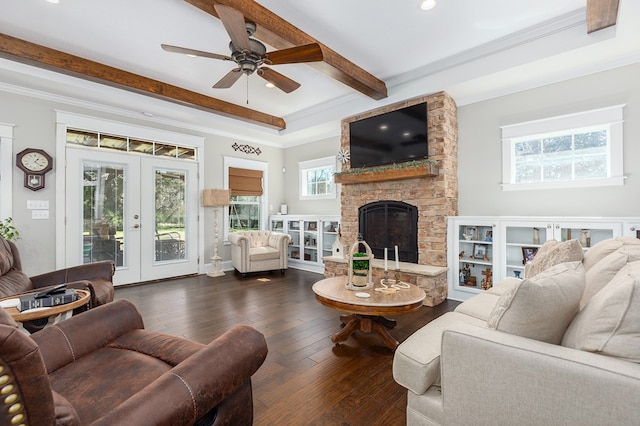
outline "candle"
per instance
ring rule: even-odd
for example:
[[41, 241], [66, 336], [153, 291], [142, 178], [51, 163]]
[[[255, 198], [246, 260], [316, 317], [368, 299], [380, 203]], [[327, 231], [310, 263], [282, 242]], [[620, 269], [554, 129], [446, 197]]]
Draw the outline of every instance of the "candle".
[[395, 245], [395, 266], [396, 270], [399, 270], [399, 258], [398, 245]]
[[387, 271], [388, 271], [388, 250], [385, 246], [384, 251], [384, 270]]

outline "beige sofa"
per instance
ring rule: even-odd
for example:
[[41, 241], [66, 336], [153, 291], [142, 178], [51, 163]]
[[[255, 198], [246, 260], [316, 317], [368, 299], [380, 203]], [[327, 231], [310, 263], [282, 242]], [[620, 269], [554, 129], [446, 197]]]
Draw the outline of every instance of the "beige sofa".
[[396, 381], [408, 390], [407, 425], [639, 425], [640, 418], [640, 239], [620, 237], [598, 243], [583, 255], [577, 241], [546, 243], [525, 270], [525, 281], [509, 277], [487, 291], [475, 296], [417, 331], [399, 346], [394, 357], [393, 374]]
[[229, 240], [231, 244], [231, 255], [233, 267], [245, 277], [252, 272], [280, 270], [283, 275], [287, 268], [287, 252], [290, 238], [287, 234], [268, 231], [243, 231], [229, 234]]

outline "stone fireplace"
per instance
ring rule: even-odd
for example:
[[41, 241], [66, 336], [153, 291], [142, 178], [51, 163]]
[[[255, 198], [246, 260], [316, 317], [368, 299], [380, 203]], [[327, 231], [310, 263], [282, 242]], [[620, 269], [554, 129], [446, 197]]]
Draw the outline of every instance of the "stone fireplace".
[[[427, 101], [427, 115], [429, 159], [437, 161], [437, 174], [425, 173], [411, 168], [390, 170], [379, 172], [367, 172], [350, 175], [348, 180], [338, 174], [335, 181], [341, 184], [341, 223], [343, 242], [346, 248], [355, 242], [362, 228], [360, 210], [379, 202], [392, 203], [398, 206], [416, 206], [417, 226], [414, 232], [417, 248], [416, 259], [407, 257], [409, 250], [401, 254], [400, 279], [421, 286], [427, 294], [424, 304], [433, 307], [447, 298], [447, 217], [458, 215], [457, 152], [457, 110], [454, 100], [444, 92], [439, 92], [357, 115], [342, 121], [341, 149], [349, 151], [349, 123], [358, 120], [419, 103]], [[390, 235], [377, 224], [378, 231], [374, 237], [376, 247], [373, 275], [375, 281], [382, 277], [383, 248], [388, 246], [390, 254], [401, 235]], [[347, 275], [347, 261], [328, 257], [325, 261], [325, 276]], [[345, 164], [342, 170], [348, 170], [349, 165]], [[367, 243], [371, 245], [371, 238], [367, 237]]]

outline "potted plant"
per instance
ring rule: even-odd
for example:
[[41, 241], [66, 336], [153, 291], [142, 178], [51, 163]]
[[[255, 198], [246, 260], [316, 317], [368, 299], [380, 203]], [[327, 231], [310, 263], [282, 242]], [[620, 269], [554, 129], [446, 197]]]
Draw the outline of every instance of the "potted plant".
[[0, 221], [0, 237], [8, 241], [16, 241], [19, 237], [19, 232], [12, 224], [12, 218], [10, 217]]
[[[369, 269], [369, 261], [367, 253], [363, 253], [357, 252], [358, 253], [353, 253], [352, 258], [353, 280], [354, 285], [363, 287], [367, 285], [367, 281]], [[359, 258], [367, 258], [365, 259], [357, 259]]]

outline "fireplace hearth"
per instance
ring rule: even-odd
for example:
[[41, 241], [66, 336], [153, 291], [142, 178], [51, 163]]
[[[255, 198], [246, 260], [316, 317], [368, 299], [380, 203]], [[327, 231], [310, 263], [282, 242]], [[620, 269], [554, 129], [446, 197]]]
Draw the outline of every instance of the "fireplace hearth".
[[399, 201], [385, 200], [366, 204], [358, 209], [359, 234], [369, 245], [375, 257], [379, 259], [384, 258], [384, 247], [389, 249], [389, 260], [395, 260], [394, 247], [398, 245], [400, 262], [418, 263], [418, 245], [417, 241], [418, 211], [416, 207], [410, 204]]

